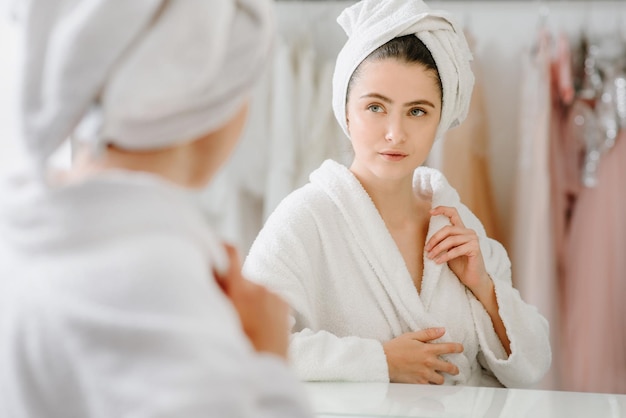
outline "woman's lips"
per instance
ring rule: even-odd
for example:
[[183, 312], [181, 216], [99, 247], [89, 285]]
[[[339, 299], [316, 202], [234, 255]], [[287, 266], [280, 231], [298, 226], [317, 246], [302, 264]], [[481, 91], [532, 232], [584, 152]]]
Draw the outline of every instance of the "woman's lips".
[[401, 152], [395, 151], [385, 151], [379, 153], [383, 159], [387, 160], [388, 161], [400, 161], [407, 157], [407, 154]]

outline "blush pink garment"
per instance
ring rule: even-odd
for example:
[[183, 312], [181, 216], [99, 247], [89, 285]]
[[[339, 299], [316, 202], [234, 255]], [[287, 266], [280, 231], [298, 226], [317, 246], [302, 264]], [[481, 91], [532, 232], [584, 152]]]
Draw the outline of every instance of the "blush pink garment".
[[552, 90], [552, 111], [550, 149], [550, 162], [551, 198], [555, 251], [557, 259], [557, 268], [560, 278], [563, 274], [562, 270], [564, 261], [564, 244], [569, 223], [576, 198], [582, 188], [581, 179], [581, 167], [584, 149], [581, 126], [576, 124], [575, 120], [580, 117], [584, 119], [589, 115], [585, 112], [592, 112], [591, 103], [580, 99], [574, 100], [574, 91], [571, 62], [571, 55], [567, 38], [562, 33], [557, 39], [556, 54], [551, 66]]
[[[476, 62], [473, 62], [472, 68], [476, 79], [467, 118], [461, 125], [446, 132], [441, 160], [441, 170], [451, 185], [457, 190], [463, 203], [480, 219], [489, 237], [497, 240], [501, 239], [498, 229], [498, 222], [493, 195], [489, 163], [489, 136], [488, 123], [482, 84], [482, 77]], [[465, 33], [471, 48], [474, 49], [475, 42], [471, 34]]]
[[558, 298], [553, 302], [560, 307], [551, 319], [551, 329], [559, 331], [552, 334], [552, 346], [555, 353], [553, 364], [554, 388], [563, 390], [626, 393], [626, 311], [621, 300], [626, 297], [625, 273], [626, 235], [626, 191], [620, 183], [626, 174], [626, 133], [621, 133], [619, 144], [602, 158], [597, 188], [584, 188], [581, 183], [585, 128], [593, 114], [593, 102], [574, 98], [570, 52], [567, 40], [562, 34], [556, 41], [556, 55], [552, 65], [552, 131], [550, 147], [553, 228], [557, 269], [556, 285]]
[[[551, 65], [551, 83], [552, 101], [549, 149], [551, 199], [550, 204], [553, 238], [554, 245], [550, 255], [555, 257], [556, 268], [555, 275], [544, 278], [543, 289], [550, 289], [545, 300], [549, 307], [552, 347], [554, 353], [561, 353], [565, 348], [561, 346], [561, 327], [560, 310], [563, 292], [563, 266], [567, 262], [564, 252], [567, 232], [572, 210], [581, 187], [581, 171], [580, 167], [583, 148], [582, 142], [573, 129], [575, 117], [586, 115], [584, 111], [591, 111], [588, 104], [580, 100], [573, 103], [574, 91], [569, 40], [561, 33], [555, 40], [555, 52]], [[563, 356], [555, 355], [546, 388], [551, 389], [560, 389], [560, 370], [569, 366], [563, 362]]]
[[561, 368], [562, 386], [564, 390], [617, 393], [626, 394], [626, 208], [626, 132], [622, 131], [617, 139], [615, 146], [602, 158], [598, 173], [598, 185], [594, 188], [581, 188], [576, 203], [565, 242], [561, 339], [563, 367]]

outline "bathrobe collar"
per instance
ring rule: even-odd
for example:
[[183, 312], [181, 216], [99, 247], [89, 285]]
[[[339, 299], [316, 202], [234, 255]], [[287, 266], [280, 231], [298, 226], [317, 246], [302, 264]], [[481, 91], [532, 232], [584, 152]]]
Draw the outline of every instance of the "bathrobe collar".
[[[404, 259], [373, 202], [356, 177], [344, 166], [332, 160], [327, 160], [310, 177], [311, 183], [325, 191], [337, 207], [353, 235], [354, 241], [365, 255], [375, 274], [367, 279], [375, 277], [382, 285], [395, 306], [397, 313], [391, 312], [386, 314], [393, 318], [400, 316], [411, 330], [422, 329], [424, 320], [432, 327], [441, 326], [434, 319], [428, 320], [428, 312], [438, 282], [444, 268], [449, 270], [447, 264], [439, 265], [424, 256], [424, 269], [421, 294], [417, 293]], [[437, 170], [425, 167], [420, 167], [414, 172], [413, 185], [414, 192], [422, 197], [431, 198], [433, 207], [441, 205], [458, 206], [460, 202], [458, 194], [447, 182], [444, 176]], [[427, 240], [442, 227], [451, 223], [443, 214], [431, 218], [427, 235]], [[397, 336], [403, 332], [398, 328], [398, 321], [394, 319], [389, 322]], [[422, 325], [418, 326], [415, 318], [421, 318]]]
[[0, 234], [20, 253], [33, 255], [80, 249], [104, 238], [121, 239], [139, 233], [163, 232], [190, 237], [206, 251], [208, 263], [220, 271], [227, 269], [228, 262], [223, 248], [196, 204], [193, 193], [151, 174], [119, 170], [112, 170], [74, 184], [51, 188], [47, 187], [35, 177], [32, 171], [24, 170], [15, 173], [0, 183]]

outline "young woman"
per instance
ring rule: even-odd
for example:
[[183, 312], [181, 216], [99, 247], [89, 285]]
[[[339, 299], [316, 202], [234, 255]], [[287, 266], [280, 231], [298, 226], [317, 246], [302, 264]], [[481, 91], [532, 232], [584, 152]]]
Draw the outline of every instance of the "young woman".
[[464, 205], [440, 172], [422, 166], [435, 140], [465, 117], [473, 84], [469, 61], [471, 57], [464, 37], [446, 13], [432, 11], [420, 0], [364, 0], [345, 10], [338, 19], [350, 37], [338, 57], [335, 71], [333, 104], [336, 117], [351, 140], [355, 157], [349, 168], [329, 160], [311, 174], [310, 183], [287, 197], [270, 217], [250, 251], [243, 270], [285, 297], [294, 311], [290, 353], [299, 377], [306, 380], [361, 380], [445, 384], [529, 386], [542, 379], [551, 362], [547, 323], [534, 307], [525, 304], [511, 284], [510, 263], [503, 246], [487, 237], [480, 222]]
[[[287, 369], [288, 305], [266, 289], [243, 279], [235, 253], [218, 242], [188, 189], [204, 186], [225, 160], [235, 144], [245, 121], [247, 94], [269, 54], [273, 32], [270, 3], [262, 0], [192, 0], [112, 2], [108, 0], [57, 1], [33, 0], [26, 4], [21, 17], [24, 28], [24, 75], [21, 100], [22, 134], [30, 158], [28, 166], [1, 182], [0, 192], [0, 417], [312, 417], [296, 378]], [[68, 135], [75, 135], [80, 144], [76, 165], [68, 172], [51, 171], [47, 159]]]

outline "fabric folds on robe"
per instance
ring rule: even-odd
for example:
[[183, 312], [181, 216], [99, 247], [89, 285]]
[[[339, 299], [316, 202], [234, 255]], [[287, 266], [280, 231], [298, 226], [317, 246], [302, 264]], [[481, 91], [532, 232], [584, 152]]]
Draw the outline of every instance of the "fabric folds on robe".
[[[464, 353], [445, 356], [461, 370], [458, 376], [445, 375], [446, 384], [483, 385], [503, 385], [509, 387], [530, 387], [544, 375], [551, 362], [547, 323], [534, 307], [525, 304], [511, 284], [510, 262], [503, 247], [497, 242], [487, 238], [480, 222], [460, 201], [458, 195], [439, 171], [424, 167], [417, 168], [414, 178], [414, 192], [431, 199], [433, 206], [443, 205], [457, 207], [465, 225], [478, 233], [488, 272], [494, 280], [498, 304], [511, 344], [512, 353], [508, 358], [483, 306], [447, 267], [424, 257], [424, 272], [421, 294], [417, 292], [400, 252], [373, 203], [358, 181], [347, 168], [329, 159], [310, 176], [310, 182], [287, 197], [270, 217], [254, 243], [244, 265], [244, 271], [250, 278], [268, 286], [287, 299], [293, 310], [293, 330], [290, 352], [293, 367], [302, 380], [388, 381], [387, 363], [381, 343], [407, 332], [432, 327], [446, 327], [446, 333], [439, 341], [463, 343]], [[427, 239], [449, 222], [444, 216], [431, 218]]]
[[0, 417], [143, 417], [147, 418], [186, 417], [310, 417], [305, 396], [287, 366], [277, 356], [256, 353], [244, 335], [237, 314], [214, 280], [212, 271], [229, 267], [222, 246], [191, 199], [190, 193], [152, 175], [119, 171], [100, 175], [97, 179], [56, 189], [47, 188], [30, 175], [17, 175], [0, 184], [0, 365]]

